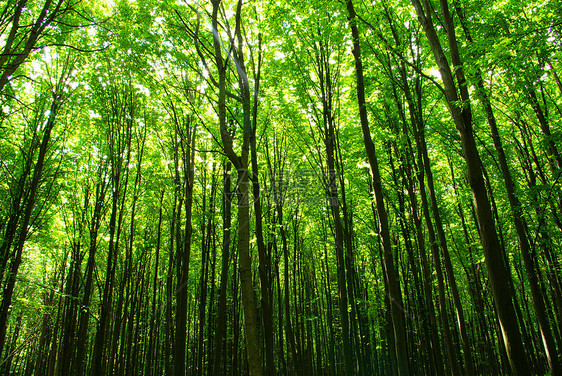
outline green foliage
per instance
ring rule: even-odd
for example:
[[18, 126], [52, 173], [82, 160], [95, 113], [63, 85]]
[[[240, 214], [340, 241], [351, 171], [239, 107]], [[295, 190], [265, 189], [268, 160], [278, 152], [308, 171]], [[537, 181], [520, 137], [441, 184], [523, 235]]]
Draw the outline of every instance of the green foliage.
[[[228, 131], [237, 153], [243, 143], [244, 114], [237, 57], [244, 56], [251, 91], [257, 82], [260, 58], [260, 81], [251, 105], [256, 104], [255, 122], [260, 200], [271, 282], [276, 365], [292, 375], [300, 367], [319, 374], [344, 372], [338, 271], [345, 269], [355, 357], [363, 374], [390, 374], [392, 354], [387, 285], [380, 251], [381, 241], [357, 106], [355, 66], [346, 8], [338, 1], [243, 2], [239, 13], [242, 42], [235, 39], [238, 1], [222, 1], [217, 31], [211, 28], [212, 4], [203, 2], [117, 1], [62, 2], [66, 10], [49, 25], [0, 93], [0, 255], [3, 287], [8, 285], [20, 232], [26, 236], [7, 323], [7, 338], [0, 361], [12, 350], [11, 373], [40, 373], [41, 363], [51, 358], [58, 370], [64, 366], [64, 341], [69, 340], [75, 357], [79, 340], [84, 342], [88, 353], [93, 347], [110, 269], [110, 242], [116, 243], [109, 338], [104, 357], [108, 371], [143, 375], [150, 360], [154, 374], [165, 374], [172, 357], [175, 319], [171, 313], [178, 302], [176, 261], [189, 238], [185, 227], [188, 174], [185, 167], [192, 152], [194, 157], [193, 218], [188, 278], [183, 285], [188, 291], [188, 374], [212, 372], [225, 235], [231, 235], [227, 291], [227, 356], [243, 363], [224, 364], [234, 373], [244, 371], [241, 299], [236, 259], [238, 203], [222, 191], [225, 151], [220, 131], [218, 73], [212, 32], [219, 37], [225, 62]], [[409, 1], [356, 4], [371, 136], [377, 150], [393, 248], [402, 289], [412, 363], [429, 375], [432, 368], [425, 331], [427, 300], [437, 299], [438, 285], [421, 193], [429, 195], [428, 178], [420, 164], [419, 131], [423, 132], [440, 217], [451, 254], [453, 278], [458, 284], [478, 373], [502, 369], [497, 328], [460, 139], [443, 96], [441, 77], [416, 15]], [[522, 311], [520, 319], [529, 328], [529, 348], [537, 349], [534, 366], [540, 375], [546, 364], [513, 221], [513, 208], [507, 196], [483, 98], [476, 93], [480, 76], [494, 112], [547, 302], [553, 301], [551, 326], [560, 325], [559, 298], [561, 233], [560, 170], [562, 88], [560, 80], [561, 1], [504, 1], [455, 1], [450, 3], [470, 98], [452, 105], [472, 110], [472, 123], [498, 228]], [[337, 196], [346, 237], [344, 266], [337, 263], [333, 218], [328, 201], [327, 116], [335, 124], [334, 144]], [[58, 95], [62, 96], [31, 214], [29, 230], [20, 228], [51, 106]], [[256, 296], [263, 300], [254, 205], [251, 209], [251, 248]], [[20, 24], [31, 26], [44, 2], [28, 0]], [[0, 46], [5, 46], [13, 19], [6, 11], [0, 16]], [[448, 60], [452, 56], [439, 12], [434, 21]], [[421, 251], [427, 252], [428, 289], [423, 289]], [[118, 191], [116, 229], [110, 229], [113, 193]], [[447, 282], [444, 312], [453, 318], [451, 287]], [[93, 264], [91, 296], [84, 302], [89, 263]], [[85, 338], [78, 338], [81, 312], [87, 316]], [[29, 26], [21, 27], [15, 44], [20, 51]], [[229, 229], [222, 221], [229, 203], [234, 213]], [[8, 0], [0, 11], [15, 9], [16, 0]], [[14, 241], [10, 243], [10, 219], [15, 219]], [[86, 355], [83, 372], [89, 373], [91, 360]], [[464, 24], [454, 8], [453, 4], [462, 7]], [[435, 213], [429, 208], [429, 222], [435, 226]], [[186, 133], [193, 129], [194, 150]], [[461, 358], [461, 342], [452, 343]], [[261, 316], [266, 302], [257, 303]], [[438, 336], [443, 339], [443, 328], [436, 326]], [[238, 174], [232, 169], [233, 188]]]

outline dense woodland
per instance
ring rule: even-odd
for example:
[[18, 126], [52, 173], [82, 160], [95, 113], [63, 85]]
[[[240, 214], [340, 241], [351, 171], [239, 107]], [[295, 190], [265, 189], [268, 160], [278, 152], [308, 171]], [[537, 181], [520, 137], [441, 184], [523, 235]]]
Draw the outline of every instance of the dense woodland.
[[349, 0], [273, 1], [3, 0], [0, 11], [0, 374], [5, 375], [464, 375], [562, 375], [562, 63], [562, 2], [558, 0]]

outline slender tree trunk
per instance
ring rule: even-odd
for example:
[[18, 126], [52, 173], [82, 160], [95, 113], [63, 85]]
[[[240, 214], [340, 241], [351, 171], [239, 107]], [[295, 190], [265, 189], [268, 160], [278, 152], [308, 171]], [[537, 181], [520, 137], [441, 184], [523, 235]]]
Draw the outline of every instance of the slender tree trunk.
[[106, 272], [99, 318], [94, 344], [91, 373], [96, 376], [105, 374], [107, 370], [107, 353], [111, 354], [111, 329], [113, 306], [113, 296], [122, 223], [124, 212], [124, 203], [126, 195], [128, 182], [128, 166], [131, 155], [131, 135], [135, 114], [134, 98], [130, 88], [125, 87], [121, 93], [120, 88], [113, 86], [108, 89], [108, 102], [109, 108], [107, 138], [109, 153], [112, 195], [111, 200], [112, 205], [109, 223], [109, 239], [106, 268]]
[[[282, 149], [285, 144], [282, 137], [279, 143], [276, 135], [271, 156], [268, 139], [264, 142], [266, 151], [265, 155], [268, 168], [270, 188], [272, 192], [272, 202], [266, 211], [271, 212], [276, 209], [276, 213], [271, 215], [270, 225], [280, 230], [279, 234], [284, 236], [283, 207], [287, 193], [284, 186], [284, 173], [283, 169], [285, 162]], [[270, 235], [268, 246], [270, 254], [274, 253], [274, 278], [276, 283], [277, 291], [278, 329], [277, 327], [278, 343], [278, 358], [281, 363], [281, 374], [288, 375], [288, 369], [285, 354], [285, 339], [283, 327], [285, 322], [284, 315], [285, 307], [283, 303], [281, 283], [281, 277], [279, 264], [281, 256], [279, 252], [277, 237], [277, 232]], [[285, 278], [284, 284], [289, 283]], [[286, 245], [286, 237], [284, 243]]]
[[12, 194], [13, 198], [11, 204], [11, 210], [8, 216], [7, 223], [2, 227], [3, 233], [2, 242], [0, 246], [0, 281], [4, 281], [4, 274], [8, 263], [13, 254], [11, 251], [13, 243], [17, 235], [18, 226], [21, 217], [25, 208], [24, 195], [26, 191], [26, 183], [30, 177], [33, 167], [33, 156], [36, 151], [37, 145], [35, 140], [38, 135], [37, 129], [33, 134], [30, 145], [27, 152], [21, 157], [25, 162], [17, 181], [13, 183], [14, 189]]
[[[491, 132], [505, 186], [518, 239], [525, 268], [529, 281], [532, 299], [540, 329], [542, 341], [546, 354], [550, 370], [552, 375], [562, 375], [562, 371], [556, 349], [549, 323], [543, 296], [538, 281], [536, 271], [536, 266], [531, 255], [530, 245], [527, 236], [527, 225], [522, 213], [521, 204], [515, 193], [516, 189], [516, 185], [512, 178], [492, 107], [489, 97], [485, 90], [481, 71], [477, 68], [476, 75], [478, 94], [483, 105]], [[458, 15], [466, 37], [469, 43], [473, 43], [470, 33], [464, 22], [464, 18], [462, 10], [458, 5], [456, 9]], [[552, 157], [556, 156], [554, 145], [549, 144], [549, 149]], [[549, 132], [548, 125], [542, 127]]]
[[[412, 214], [416, 231], [416, 236], [420, 257], [422, 273], [422, 285], [425, 299], [424, 304], [420, 306], [423, 315], [422, 322], [423, 328], [429, 341], [429, 354], [431, 357], [430, 368], [436, 374], [443, 375], [443, 366], [436, 322], [432, 288], [431, 283], [432, 278], [427, 256], [421, 220], [418, 210], [417, 198], [415, 196], [415, 191], [411, 177], [411, 173], [406, 170], [407, 178], [410, 184], [407, 190], [410, 194], [410, 199]], [[423, 168], [419, 165], [418, 179], [422, 204], [422, 211], [427, 222], [427, 198], [425, 197], [424, 178], [424, 173], [420, 170]], [[437, 262], [435, 267], [439, 278], [439, 272]], [[428, 227], [431, 233], [433, 232], [432, 227]], [[433, 244], [431, 240], [432, 235], [430, 235], [430, 243]], [[429, 225], [432, 226], [430, 221]]]
[[[218, 17], [221, 0], [213, 0], [212, 20], [214, 55], [219, 77], [218, 82], [218, 115], [222, 145], [228, 158], [236, 168], [238, 175], [237, 181], [238, 213], [238, 259], [241, 291], [244, 316], [244, 324], [249, 376], [262, 376], [262, 366], [259, 336], [259, 322], [253, 286], [252, 265], [250, 254], [250, 217], [249, 204], [250, 185], [248, 166], [251, 132], [252, 127], [251, 113], [250, 85], [244, 59], [242, 29], [241, 23], [242, 1], [237, 3], [235, 36], [237, 44], [235, 54], [238, 81], [241, 92], [241, 102], [243, 110], [241, 155], [237, 155], [233, 148], [233, 141], [227, 129], [226, 116], [226, 73], [227, 67], [223, 58], [222, 44], [218, 30]], [[235, 42], [233, 37], [233, 47]]]
[[527, 88], [525, 90], [530, 102], [539, 122], [540, 128], [544, 135], [546, 146], [547, 144], [547, 151], [549, 163], [555, 179], [558, 177], [560, 168], [562, 170], [562, 157], [557, 148], [550, 130], [550, 125], [548, 117], [541, 107], [534, 87], [529, 83]]
[[465, 372], [467, 376], [475, 375], [472, 353], [468, 336], [462, 304], [451, 261], [444, 229], [435, 192], [433, 174], [431, 170], [429, 157], [425, 140], [423, 125], [419, 124], [418, 130], [420, 142], [420, 153], [423, 159], [423, 166], [427, 180], [427, 185], [430, 197], [431, 206], [438, 237], [439, 245], [443, 255], [443, 261], [444, 267], [451, 291], [453, 299], [453, 304], [455, 309], [457, 325], [459, 330], [465, 365]]
[[[407, 141], [407, 148], [405, 161], [401, 161], [406, 175], [407, 192], [409, 193], [411, 210], [416, 232], [416, 236], [421, 262], [422, 276], [422, 284], [425, 294], [425, 306], [422, 313], [424, 330], [429, 341], [431, 359], [430, 366], [434, 373], [441, 375], [444, 368], [438, 335], [431, 283], [431, 276], [430, 265], [427, 257], [421, 217], [419, 212], [415, 189], [412, 177], [411, 164], [416, 168], [416, 175], [418, 182], [422, 206], [422, 212], [427, 224], [432, 252], [436, 245], [433, 227], [429, 213], [425, 188], [425, 179], [426, 173], [431, 173], [425, 142], [422, 116], [420, 105], [416, 106], [407, 77], [407, 71], [403, 62], [400, 67], [402, 87], [405, 94], [416, 144], [417, 152], [413, 151], [408, 132], [405, 112], [396, 92], [394, 94], [396, 102], [403, 125], [403, 132]], [[421, 101], [421, 91], [420, 78], [416, 77], [415, 90], [417, 104]], [[436, 263], [436, 271], [438, 278], [442, 278], [442, 273], [437, 265], [441, 263], [438, 259]], [[386, 17], [393, 28], [392, 17], [386, 8]], [[417, 156], [417, 167], [415, 161], [409, 161], [408, 155]], [[451, 349], [450, 339], [445, 335], [447, 349]], [[400, 43], [396, 30], [394, 33], [397, 45]], [[432, 188], [432, 180], [430, 185]]]
[[215, 207], [216, 203], [216, 191], [222, 192], [218, 186], [220, 182], [217, 174], [213, 183], [215, 187], [215, 191], [213, 201], [212, 217], [208, 224], [210, 228], [210, 234], [209, 234], [211, 254], [211, 268], [209, 280], [210, 282], [210, 287], [209, 306], [207, 322], [207, 339], [206, 368], [205, 372], [208, 373], [212, 372], [215, 348], [213, 344], [214, 335], [213, 334], [216, 327], [216, 300], [215, 296], [217, 288], [216, 283], [217, 275], [216, 271], [217, 261], [217, 248], [218, 250], [217, 239], [218, 241]]
[[[361, 340], [363, 337], [360, 332], [362, 328], [361, 325], [361, 313], [359, 309], [356, 285], [356, 269], [354, 251], [354, 247], [353, 212], [346, 197], [346, 187], [344, 175], [344, 165], [338, 129], [334, 129], [335, 147], [335, 164], [339, 186], [339, 190], [341, 193], [341, 200], [344, 244], [345, 246], [345, 273], [347, 288], [349, 307], [349, 331], [351, 351], [351, 361], [356, 373], [360, 375], [364, 373], [363, 367], [367, 365], [363, 361], [365, 355], [365, 351], [368, 350], [368, 344], [363, 344]], [[329, 64], [326, 64], [328, 74], [330, 71]], [[330, 102], [333, 102], [329, 93]], [[331, 87], [331, 77], [329, 81]], [[352, 351], [356, 348], [356, 352]]]
[[[398, 206], [394, 205], [394, 211], [399, 219], [399, 225], [402, 236], [404, 250], [406, 251], [407, 259], [402, 266], [402, 274], [404, 277], [404, 295], [406, 299], [406, 304], [409, 308], [409, 315], [412, 319], [407, 322], [412, 327], [409, 332], [415, 333], [419, 330], [421, 315], [425, 308], [421, 297], [419, 269], [413, 262], [417, 258], [414, 254], [414, 248], [411, 237], [410, 230], [405, 217], [406, 210], [406, 200], [404, 192], [407, 190], [405, 181], [404, 170], [406, 162], [398, 149], [397, 143], [393, 141], [388, 143], [388, 149], [389, 163], [392, 173], [393, 186], [397, 187], [396, 194]], [[423, 353], [426, 349], [427, 340], [422, 338], [423, 345], [418, 348], [411, 348], [409, 351], [412, 357], [412, 362], [422, 368], [423, 366], [422, 358], [425, 360]], [[393, 156], [395, 153], [399, 158], [399, 171], [396, 167]], [[394, 128], [393, 132], [398, 133]], [[412, 291], [411, 295], [408, 291]]]
[[230, 267], [230, 245], [231, 241], [230, 237], [231, 219], [231, 206], [233, 195], [231, 189], [230, 162], [225, 163], [223, 178], [223, 216], [222, 262], [219, 294], [217, 321], [217, 326], [215, 336], [215, 348], [213, 370], [213, 375], [222, 375], [226, 373], [223, 367], [223, 357], [226, 357], [226, 334], [227, 326], [226, 313], [228, 274]]
[[76, 337], [80, 339], [77, 344], [75, 363], [75, 370], [74, 375], [78, 376], [83, 374], [85, 367], [84, 363], [86, 355], [88, 340], [88, 330], [90, 314], [90, 303], [94, 282], [95, 257], [97, 249], [97, 240], [103, 214], [102, 212], [105, 200], [105, 193], [106, 187], [104, 167], [100, 167], [100, 172], [98, 176], [98, 182], [96, 186], [94, 209], [90, 223], [89, 234], [88, 260], [86, 266], [84, 291], [81, 303], [81, 307], [79, 319], [79, 326]]
[[106, 344], [107, 346], [107, 329], [110, 324], [110, 319], [113, 291], [117, 246], [115, 239], [118, 205], [118, 195], [120, 191], [118, 185], [114, 184], [120, 179], [117, 177], [112, 186], [112, 208], [109, 226], [110, 237], [107, 261], [106, 277], [101, 307], [100, 317], [96, 333], [93, 353], [92, 358], [92, 368], [91, 373], [96, 376], [105, 375], [104, 352], [107, 351]]
[[[231, 357], [231, 375], [235, 376], [240, 374], [240, 364], [239, 348], [240, 326], [240, 318], [239, 287], [239, 275], [237, 272], [237, 268], [235, 263], [233, 263], [232, 280], [232, 286], [233, 306], [232, 304], [233, 318], [232, 322], [233, 326], [232, 331], [233, 340], [231, 345], [231, 349], [230, 353]], [[234, 248], [233, 260], [237, 258], [237, 252]]]
[[[289, 256], [288, 241], [285, 227], [283, 224], [283, 209], [282, 205], [278, 205], [278, 209], [279, 222], [281, 226], [280, 230], [283, 248], [284, 268], [284, 298], [285, 322], [285, 330], [288, 344], [292, 354], [292, 362], [294, 371], [298, 376], [302, 372], [299, 366], [300, 362], [300, 354], [297, 349], [295, 337], [291, 320], [290, 293], [290, 287], [291, 287], [289, 275]], [[294, 259], [293, 263], [297, 262]]]
[[76, 322], [78, 306], [79, 280], [81, 277], [82, 253], [80, 239], [82, 230], [79, 230], [78, 239], [74, 239], [74, 244], [72, 245], [70, 270], [68, 274], [65, 289], [65, 293], [67, 296], [65, 303], [65, 308], [62, 321], [63, 329], [63, 333], [59, 350], [57, 369], [59, 375], [64, 376], [72, 374], [72, 360], [74, 356], [75, 343]]
[[181, 144], [177, 146], [181, 151], [181, 158], [183, 174], [183, 182], [180, 184], [183, 189], [182, 195], [183, 201], [183, 209], [185, 213], [183, 235], [179, 236], [180, 226], [180, 220], [176, 224], [177, 228], [176, 249], [176, 272], [177, 276], [175, 293], [176, 297], [176, 307], [175, 318], [176, 326], [175, 331], [174, 354], [174, 374], [180, 376], [185, 375], [186, 355], [187, 318], [188, 310], [187, 306], [189, 297], [188, 284], [190, 265], [190, 258], [192, 243], [192, 212], [194, 177], [194, 169], [196, 129], [192, 124], [192, 119], [188, 116], [184, 119], [179, 119], [175, 122], [177, 134]]
[[[210, 257], [211, 255], [211, 245], [214, 223], [213, 219], [215, 207], [214, 204], [216, 189], [215, 164], [213, 164], [211, 180], [211, 188], [210, 197], [207, 198], [206, 188], [204, 188], [202, 204], [202, 210], [205, 214], [202, 218], [202, 257], [200, 283], [199, 314], [197, 362], [196, 374], [202, 375], [206, 373], [204, 371], [205, 357], [206, 357], [204, 336], [205, 332], [206, 317], [208, 289], [209, 281], [209, 267], [211, 263]], [[203, 187], [207, 186], [206, 170], [203, 174]], [[208, 311], [212, 311], [212, 300], [210, 300]], [[207, 212], [207, 200], [209, 203], [209, 208]], [[211, 326], [211, 321], [206, 324]], [[213, 289], [211, 284], [211, 293]]]
[[[345, 363], [345, 373], [354, 375], [357, 371], [353, 357], [350, 335], [349, 322], [348, 297], [348, 293], [346, 273], [346, 268], [344, 236], [344, 230], [340, 212], [340, 203], [337, 186], [339, 171], [336, 170], [335, 157], [335, 145], [336, 141], [335, 132], [335, 126], [332, 111], [332, 103], [331, 94], [334, 89], [331, 84], [329, 65], [324, 59], [329, 59], [329, 56], [323, 56], [323, 59], [317, 63], [322, 66], [319, 71], [325, 70], [325, 77], [320, 77], [321, 92], [322, 90], [324, 142], [326, 148], [327, 184], [326, 189], [328, 193], [328, 202], [334, 224], [334, 239], [336, 251], [339, 304], [341, 319], [342, 332]], [[326, 54], [325, 50], [320, 54]]]
[[363, 139], [371, 171], [372, 183], [380, 234], [382, 239], [382, 247], [386, 278], [388, 285], [388, 290], [392, 323], [398, 374], [402, 376], [410, 374], [409, 368], [404, 312], [399, 275], [394, 263], [391, 246], [390, 232], [387, 214], [384, 202], [381, 178], [375, 146], [371, 138], [366, 108], [363, 68], [361, 58], [359, 33], [356, 22], [356, 15], [352, 0], [347, 0], [348, 18], [351, 30], [352, 36], [357, 86], [357, 94]]
[[0, 353], [1, 355], [5, 345], [8, 317], [19, 267], [22, 261], [23, 250], [28, 235], [33, 209], [36, 202], [37, 191], [42, 177], [46, 156], [51, 140], [51, 133], [55, 125], [57, 114], [63, 102], [59, 94], [53, 94], [52, 103], [50, 107], [50, 111], [43, 131], [43, 135], [36, 163], [35, 164], [27, 198], [23, 206], [23, 215], [21, 221], [20, 229], [13, 252], [13, 257], [3, 291], [2, 302], [0, 305]]
[[150, 314], [148, 340], [149, 338], [148, 348], [146, 353], [145, 366], [145, 375], [149, 376], [157, 374], [157, 364], [153, 366], [153, 362], [158, 359], [157, 352], [155, 348], [157, 340], [156, 329], [156, 316], [158, 315], [157, 300], [156, 301], [158, 286], [158, 273], [160, 257], [161, 242], [163, 211], [163, 203], [165, 190], [162, 189], [160, 198], [157, 231], [157, 235], [155, 255], [154, 273], [152, 287], [151, 311]]
[[[424, 8], [419, 0], [412, 0], [419, 20], [424, 30], [440, 72], [444, 86], [444, 92], [450, 112], [461, 138], [461, 143], [468, 172], [469, 180], [476, 208], [480, 237], [484, 252], [496, 308], [501, 325], [503, 337], [512, 371], [517, 376], [531, 374], [527, 355], [524, 349], [513, 303], [514, 292], [509, 284], [506, 267], [503, 261], [502, 250], [500, 246], [483, 177], [480, 157], [477, 149], [472, 127], [472, 113], [470, 107], [470, 99], [459, 54], [453, 26], [448, 7], [447, 0], [440, 1], [455, 73], [455, 78], [434, 28], [428, 0], [424, 0]], [[459, 100], [463, 101], [463, 107], [457, 105]], [[460, 96], [456, 90], [460, 90]]]
[[335, 347], [334, 333], [333, 326], [329, 323], [333, 322], [333, 311], [331, 295], [330, 270], [328, 263], [327, 248], [324, 244], [324, 269], [325, 273], [324, 286], [324, 294], [326, 301], [326, 317], [328, 324], [329, 345], [328, 343], [329, 374], [332, 376], [337, 374], [336, 362]]
[[68, 8], [61, 8], [65, 0], [45, 0], [38, 16], [32, 23], [30, 29], [25, 32], [25, 36], [21, 40], [16, 42], [16, 37], [18, 33], [20, 28], [28, 29], [20, 24], [21, 13], [26, 11], [27, 0], [20, 0], [14, 8], [14, 15], [11, 28], [6, 40], [0, 58], [0, 94], [9, 80], [19, 67], [35, 49], [37, 43], [49, 28]]
[[173, 279], [175, 259], [178, 255], [174, 252], [176, 245], [177, 228], [179, 225], [178, 212], [181, 211], [181, 202], [178, 196], [180, 195], [178, 171], [177, 165], [175, 167], [175, 176], [174, 199], [170, 223], [170, 239], [167, 270], [166, 285], [165, 313], [164, 340], [164, 348], [162, 352], [165, 374], [173, 374], [173, 368], [172, 349], [174, 344], [173, 317], [173, 307], [172, 303], [174, 295]]

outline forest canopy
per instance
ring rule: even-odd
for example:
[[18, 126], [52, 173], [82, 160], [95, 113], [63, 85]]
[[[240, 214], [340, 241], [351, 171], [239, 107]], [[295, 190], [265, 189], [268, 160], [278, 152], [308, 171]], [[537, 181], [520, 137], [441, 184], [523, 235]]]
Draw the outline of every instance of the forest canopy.
[[387, 0], [263, 1], [5, 0], [0, 7], [0, 374], [7, 375], [463, 375], [562, 375], [562, 79], [562, 2], [558, 0]]

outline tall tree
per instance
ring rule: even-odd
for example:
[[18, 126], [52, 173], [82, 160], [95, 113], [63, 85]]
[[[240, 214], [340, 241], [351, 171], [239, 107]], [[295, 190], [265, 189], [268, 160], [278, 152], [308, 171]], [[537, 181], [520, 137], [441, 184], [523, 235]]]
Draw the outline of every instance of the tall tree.
[[[6, 229], [6, 234], [2, 240], [0, 256], [2, 260], [2, 277], [8, 260], [11, 260], [3, 291], [0, 307], [0, 354], [4, 348], [5, 344], [8, 317], [18, 273], [22, 260], [24, 247], [29, 235], [30, 227], [37, 218], [37, 201], [39, 197], [44, 200], [49, 200], [49, 194], [45, 197], [41, 197], [38, 193], [42, 183], [45, 167], [49, 162], [48, 153], [52, 144], [51, 138], [59, 113], [68, 97], [65, 91], [66, 85], [74, 67], [73, 62], [69, 57], [64, 61], [58, 77], [52, 77], [47, 89], [50, 94], [45, 98], [40, 98], [35, 104], [36, 113], [34, 117], [32, 142], [28, 145], [30, 149], [24, 157], [25, 165], [16, 187], [22, 191], [16, 191], [12, 203], [13, 210], [10, 215]], [[39, 210], [44, 209], [48, 201], [39, 203]], [[47, 112], [45, 106], [50, 106]]]
[[472, 122], [472, 114], [470, 98], [454, 28], [453, 20], [450, 13], [447, 0], [440, 0], [440, 8], [446, 30], [452, 65], [450, 65], [435, 29], [432, 14], [432, 9], [428, 1], [424, 0], [424, 6], [417, 0], [412, 0], [417, 15], [426, 35], [439, 70], [444, 87], [444, 94], [453, 120], [461, 138], [461, 143], [468, 172], [469, 180], [475, 204], [481, 243], [483, 247], [496, 308], [501, 325], [503, 337], [512, 371], [517, 375], [523, 375], [530, 374], [528, 359], [524, 349], [513, 303], [514, 290], [509, 284], [503, 251], [500, 245], [482, 172], [482, 164], [475, 140]]
[[379, 226], [379, 230], [382, 241], [382, 247], [384, 259], [384, 267], [388, 288], [394, 337], [398, 374], [403, 375], [409, 374], [409, 368], [405, 322], [399, 275], [397, 270], [392, 252], [387, 212], [385, 206], [378, 160], [375, 147], [371, 137], [365, 97], [365, 89], [361, 56], [360, 38], [357, 26], [357, 17], [353, 3], [349, 0], [347, 6], [348, 18], [351, 30], [355, 63], [357, 97], [363, 140], [371, 172], [372, 186]]
[[111, 209], [109, 223], [109, 240], [107, 252], [106, 272], [103, 288], [103, 295], [100, 308], [100, 317], [97, 327], [92, 357], [93, 361], [91, 371], [93, 375], [105, 375], [107, 371], [108, 352], [112, 350], [106, 345], [111, 342], [112, 335], [118, 334], [111, 332], [113, 297], [117, 266], [117, 260], [122, 232], [125, 198], [127, 193], [129, 173], [129, 165], [132, 151], [131, 146], [133, 125], [135, 121], [137, 108], [133, 91], [129, 83], [117, 84], [108, 87], [105, 98], [108, 107], [105, 118], [107, 150], [109, 163], [111, 188]]
[[[531, 248], [528, 238], [528, 227], [522, 212], [521, 203], [516, 194], [517, 188], [512, 176], [498, 128], [492, 105], [484, 84], [481, 68], [477, 66], [475, 76], [477, 87], [477, 94], [484, 108], [498, 159], [517, 235], [525, 268], [528, 276], [531, 294], [541, 333], [543, 343], [552, 375], [562, 375], [562, 370], [550, 326], [544, 301], [544, 297], [538, 281], [535, 261], [532, 256]], [[474, 41], [466, 23], [464, 13], [459, 4], [455, 2], [455, 9], [467, 40], [471, 45]], [[555, 156], [553, 143], [549, 141], [549, 152]]]
[[235, 17], [235, 29], [234, 34], [230, 36], [230, 49], [234, 52], [233, 61], [236, 67], [237, 78], [240, 91], [240, 99], [243, 111], [242, 128], [242, 142], [240, 156], [234, 150], [233, 138], [227, 127], [226, 100], [226, 81], [230, 56], [226, 61], [223, 57], [223, 42], [220, 38], [218, 17], [221, 0], [213, 0], [212, 21], [214, 56], [219, 78], [218, 83], [218, 112], [221, 142], [227, 157], [237, 170], [238, 226], [238, 262], [244, 314], [244, 324], [246, 340], [246, 351], [250, 376], [258, 376], [262, 374], [261, 356], [258, 333], [259, 325], [251, 268], [250, 246], [249, 177], [249, 164], [250, 142], [252, 131], [251, 108], [250, 83], [245, 64], [244, 47], [244, 39], [242, 33], [242, 0], [237, 3]]

